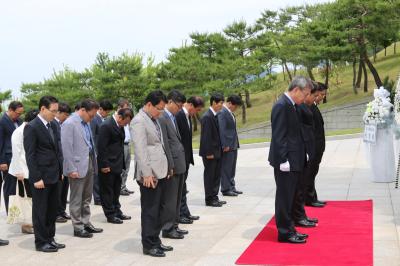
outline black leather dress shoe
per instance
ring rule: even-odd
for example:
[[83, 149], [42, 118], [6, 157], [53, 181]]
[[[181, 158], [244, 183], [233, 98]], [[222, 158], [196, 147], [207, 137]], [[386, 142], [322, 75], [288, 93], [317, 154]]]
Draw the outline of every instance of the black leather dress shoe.
[[219, 203], [223, 205], [227, 203], [228, 202], [224, 201], [218, 200]]
[[243, 192], [241, 191], [239, 191], [235, 189], [233, 189], [233, 192], [237, 194], [243, 194]]
[[166, 252], [174, 250], [173, 249], [173, 247], [172, 246], [168, 246], [164, 245], [161, 243], [159, 247], [160, 250], [161, 248], [161, 250]]
[[326, 205], [328, 203], [326, 201], [322, 201], [318, 200], [315, 202]]
[[214, 201], [210, 202], [206, 202], [206, 206], [215, 207], [222, 207], [222, 203], [221, 203], [218, 201]]
[[308, 205], [307, 206], [315, 207], [319, 207], [320, 208], [325, 207], [325, 204], [322, 204], [317, 202], [313, 202]]
[[315, 227], [316, 225], [316, 223], [308, 221], [309, 220], [304, 219], [302, 220], [297, 221], [296, 220], [295, 225], [299, 227], [304, 227], [308, 228], [311, 227]]
[[58, 249], [62, 249], [66, 247], [66, 245], [64, 244], [58, 243], [53, 240], [50, 244]]
[[176, 231], [180, 234], [184, 235], [189, 233], [188, 230], [184, 230], [179, 228], [175, 228]]
[[182, 217], [179, 219], [179, 223], [182, 224], [192, 224], [193, 222], [194, 221], [186, 217]]
[[92, 238], [93, 236], [93, 234], [83, 229], [84, 230], [78, 230], [74, 231], [74, 236], [82, 238]]
[[61, 216], [68, 220], [72, 219], [71, 218], [70, 215], [68, 215], [65, 211]]
[[299, 238], [306, 239], [308, 238], [308, 234], [304, 234], [302, 233], [296, 232], [296, 234]]
[[4, 246], [9, 245], [9, 241], [8, 240], [4, 240], [0, 239], [0, 246]]
[[84, 229], [90, 233], [99, 233], [103, 232], [103, 229], [99, 228], [95, 228], [91, 223], [88, 223], [88, 224], [84, 226]]
[[297, 236], [298, 235], [294, 235], [288, 238], [279, 238], [278, 236], [278, 242], [288, 243], [297, 244], [301, 244], [306, 243], [306, 240]]
[[57, 215], [56, 222], [59, 223], [66, 223], [68, 220], [64, 217], [60, 215], [58, 217]]
[[238, 194], [232, 191], [226, 191], [228, 192], [223, 192], [222, 195], [225, 196], [235, 197], [239, 195]]
[[201, 218], [198, 216], [189, 215], [187, 218], [189, 218], [191, 220], [198, 220]]
[[318, 223], [320, 221], [316, 218], [307, 217], [306, 219], [311, 222], [316, 223]]
[[143, 254], [148, 255], [154, 257], [165, 257], [165, 255], [164, 251], [158, 248], [146, 249], [143, 248]]
[[169, 232], [164, 231], [162, 232], [162, 236], [163, 238], [178, 239], [183, 239], [184, 237], [184, 235], [179, 233], [175, 230], [173, 230]]
[[126, 215], [122, 214], [116, 217], [122, 220], [131, 220], [131, 216]]
[[120, 218], [114, 217], [110, 217], [112, 218], [107, 218], [107, 222], [109, 223], [116, 224], [122, 224], [123, 222]]
[[54, 246], [49, 243], [47, 243], [39, 247], [36, 247], [36, 250], [39, 251], [48, 253], [51, 252], [57, 252], [58, 250], [58, 248]]

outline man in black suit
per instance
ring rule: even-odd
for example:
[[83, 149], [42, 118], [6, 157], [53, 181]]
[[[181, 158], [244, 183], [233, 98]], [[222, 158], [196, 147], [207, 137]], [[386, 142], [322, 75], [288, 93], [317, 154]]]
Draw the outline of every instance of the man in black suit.
[[53, 121], [58, 110], [58, 101], [55, 97], [49, 96], [43, 96], [39, 102], [39, 108], [40, 112], [36, 118], [26, 125], [24, 132], [24, 146], [26, 154], [26, 159], [29, 172], [29, 180], [31, 185], [32, 201], [32, 218], [34, 229], [36, 250], [44, 252], [56, 252], [60, 249], [65, 247], [65, 245], [57, 243], [54, 238], [56, 229], [55, 224], [57, 213], [59, 198], [58, 182], [62, 178], [62, 167], [63, 163], [62, 155], [62, 151], [57, 140], [60, 138], [55, 122]]
[[310, 106], [313, 116], [314, 124], [315, 150], [315, 155], [313, 159], [314, 160], [310, 160], [309, 165], [306, 170], [305, 177], [306, 175], [306, 181], [305, 202], [307, 206], [316, 207], [325, 207], [326, 202], [318, 200], [317, 193], [315, 187], [315, 178], [318, 173], [320, 164], [325, 150], [325, 140], [324, 121], [321, 113], [317, 105], [325, 98], [328, 87], [322, 83], [318, 83], [318, 95], [315, 99], [315, 103]]
[[294, 200], [292, 212], [292, 218], [296, 226], [303, 227], [315, 227], [318, 222], [318, 219], [308, 217], [304, 208], [305, 202], [305, 193], [307, 178], [305, 175], [308, 170], [311, 161], [313, 161], [315, 157], [315, 148], [314, 125], [313, 116], [312, 112], [310, 108], [314, 102], [317, 95], [317, 83], [313, 82], [312, 84], [312, 88], [309, 95], [305, 99], [304, 103], [297, 106], [297, 110], [300, 118], [301, 126], [302, 137], [305, 144], [306, 156], [307, 162], [303, 171], [299, 178], [296, 188], [295, 198]]
[[227, 98], [227, 100], [218, 116], [218, 121], [220, 137], [223, 151], [221, 161], [221, 191], [224, 196], [236, 196], [243, 193], [237, 190], [235, 184], [235, 174], [236, 170], [237, 154], [239, 146], [239, 141], [236, 126], [236, 119], [234, 113], [238, 107], [242, 105], [242, 99], [237, 95], [232, 95]]
[[268, 159], [270, 163], [274, 168], [274, 172], [276, 185], [275, 216], [278, 232], [278, 241], [292, 243], [305, 243], [307, 235], [298, 233], [295, 228], [291, 213], [297, 184], [306, 162], [306, 154], [305, 147], [301, 132], [301, 123], [296, 110], [296, 106], [302, 104], [309, 93], [312, 85], [310, 80], [304, 77], [299, 76], [294, 78], [289, 87], [288, 91], [277, 100], [272, 109], [271, 120], [272, 136]]
[[124, 126], [129, 124], [133, 117], [133, 111], [129, 108], [123, 108], [118, 110], [116, 114], [106, 119], [101, 125], [99, 131], [97, 147], [98, 147], [98, 156], [97, 158], [99, 173], [100, 195], [101, 203], [107, 222], [115, 224], [122, 224], [124, 220], [130, 220], [131, 217], [123, 214], [121, 210], [121, 205], [119, 201], [121, 184], [122, 180], [120, 175], [125, 168], [124, 153], [124, 138], [125, 140]]
[[[9, 104], [8, 111], [0, 118], [0, 167], [1, 175], [4, 180], [4, 186], [3, 188], [6, 211], [8, 211], [9, 195], [15, 195], [16, 191], [16, 187], [17, 177], [12, 176], [8, 173], [8, 169], [11, 161], [12, 155], [11, 137], [14, 130], [22, 124], [22, 120], [20, 118], [24, 111], [24, 108], [21, 102], [13, 101]], [[1, 193], [1, 177], [0, 179], [0, 195]]]
[[224, 96], [218, 92], [211, 95], [210, 102], [210, 108], [203, 116], [201, 120], [201, 130], [199, 154], [202, 158], [204, 166], [204, 176], [205, 202], [206, 206], [219, 207], [227, 203], [224, 201], [220, 201], [218, 197], [221, 175], [221, 160], [222, 152], [220, 136], [218, 125], [217, 113], [221, 110], [224, 102]]
[[[96, 149], [97, 150], [98, 150], [97, 139], [98, 141], [99, 131], [100, 125], [103, 123], [113, 109], [113, 107], [112, 103], [108, 100], [103, 100], [99, 102], [99, 109], [97, 113], [90, 123], [91, 129], [93, 136]], [[93, 195], [94, 203], [96, 205], [101, 205], [100, 201], [99, 188], [99, 184], [98, 173], [94, 173], [93, 191]]]
[[184, 175], [186, 171], [185, 152], [184, 148], [182, 144], [181, 138], [176, 121], [175, 115], [181, 110], [186, 100], [185, 96], [177, 90], [172, 90], [167, 97], [167, 102], [163, 113], [158, 120], [163, 131], [164, 145], [168, 161], [168, 167], [170, 175], [166, 182], [166, 188], [163, 200], [164, 208], [162, 209], [163, 225], [162, 235], [164, 238], [179, 239], [183, 239], [185, 235], [189, 231], [180, 229], [178, 226], [180, 215], [180, 204], [182, 195], [184, 179]]
[[[70, 217], [66, 212], [67, 199], [68, 197], [69, 183], [68, 178], [64, 178], [58, 183], [59, 189], [60, 199], [57, 218], [56, 217], [56, 222], [60, 223], [64, 223], [68, 221], [67, 220], [71, 219]], [[69, 117], [72, 111], [70, 107], [67, 103], [60, 102], [58, 107], [58, 111], [55, 118], [56, 123], [60, 138], [58, 141], [61, 143], [61, 126], [64, 121]]]
[[191, 117], [195, 117], [197, 113], [201, 112], [204, 107], [204, 102], [202, 98], [198, 96], [191, 96], [183, 106], [181, 110], [176, 114], [176, 120], [181, 138], [182, 143], [185, 151], [186, 171], [184, 175], [184, 181], [182, 191], [182, 196], [180, 206], [180, 214], [179, 223], [184, 224], [192, 224], [194, 220], [197, 220], [201, 217], [192, 215], [188, 207], [187, 200], [187, 187], [186, 182], [188, 175], [190, 164], [194, 165], [193, 151], [192, 144], [192, 126]]

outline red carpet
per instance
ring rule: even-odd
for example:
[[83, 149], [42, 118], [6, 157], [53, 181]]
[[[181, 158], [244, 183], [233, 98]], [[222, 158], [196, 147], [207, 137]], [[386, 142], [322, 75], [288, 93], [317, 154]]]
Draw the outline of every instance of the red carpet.
[[277, 242], [277, 231], [274, 216], [267, 225], [245, 251], [236, 262], [236, 264], [259, 265], [325, 265], [339, 266], [346, 265], [360, 265], [364, 266], [373, 265], [373, 219], [372, 200], [365, 201], [334, 201], [330, 202], [323, 208], [307, 208], [307, 215], [310, 217], [316, 217], [320, 220], [317, 228], [298, 228], [299, 232], [310, 234], [306, 244], [290, 244]]

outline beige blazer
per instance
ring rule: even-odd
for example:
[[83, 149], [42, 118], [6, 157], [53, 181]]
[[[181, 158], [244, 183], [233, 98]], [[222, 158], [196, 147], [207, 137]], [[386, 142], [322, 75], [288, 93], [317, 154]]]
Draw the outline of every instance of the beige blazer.
[[[168, 163], [166, 154], [163, 145], [163, 139], [161, 127], [159, 125], [161, 137], [158, 136], [156, 126], [149, 116], [141, 109], [137, 115], [133, 119], [131, 123], [132, 129], [132, 137], [134, 149], [135, 175], [135, 179], [141, 182], [143, 177], [149, 176], [153, 176], [158, 179], [162, 179], [166, 177], [168, 172]], [[158, 121], [156, 122], [159, 126]]]

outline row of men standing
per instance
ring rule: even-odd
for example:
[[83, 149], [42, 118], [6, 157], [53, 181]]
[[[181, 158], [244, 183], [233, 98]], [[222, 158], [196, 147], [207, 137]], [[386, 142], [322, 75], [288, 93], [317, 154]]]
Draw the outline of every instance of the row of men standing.
[[278, 232], [278, 241], [297, 244], [306, 242], [309, 235], [297, 232], [296, 227], [315, 227], [319, 221], [315, 218], [308, 217], [304, 208], [305, 204], [312, 207], [324, 207], [326, 203], [318, 199], [315, 187], [315, 180], [325, 148], [325, 136], [323, 119], [317, 105], [326, 95], [327, 88], [324, 84], [315, 82], [305, 77], [299, 76], [294, 78], [286, 92], [274, 104], [271, 115], [272, 138], [268, 159], [274, 171], [276, 186], [275, 215]]
[[[1, 152], [11, 155], [11, 167], [13, 164], [13, 160], [18, 162], [18, 169], [27, 169], [23, 171], [17, 171], [14, 176], [5, 172], [7, 168], [3, 169], [3, 176], [6, 176], [5, 181], [10, 181], [11, 185], [5, 187], [5, 200], [8, 208], [8, 196], [16, 193], [16, 176], [28, 180], [25, 193], [32, 195], [32, 219], [36, 250], [46, 252], [55, 252], [66, 246], [56, 242], [54, 238], [56, 217], [65, 217], [66, 196], [70, 187], [70, 211], [75, 237], [92, 237], [94, 233], [101, 233], [102, 229], [94, 227], [90, 221], [90, 203], [93, 190], [93, 179], [98, 168], [99, 171], [101, 203], [108, 222], [115, 223], [122, 220], [131, 219], [120, 211], [120, 205], [118, 200], [121, 187], [121, 174], [124, 167], [124, 143], [125, 135], [124, 128], [131, 120], [134, 112], [129, 108], [121, 108], [100, 126], [97, 142], [101, 144], [96, 149], [95, 141], [90, 129], [90, 122], [96, 115], [99, 106], [97, 102], [88, 99], [81, 102], [74, 113], [60, 125], [60, 119], [54, 119], [61, 109], [63, 112], [63, 104], [59, 110], [58, 100], [51, 96], [43, 96], [39, 102], [39, 109], [33, 117], [31, 110], [26, 116], [26, 120], [31, 117], [30, 123], [24, 123], [22, 129], [20, 142], [24, 144], [20, 152], [11, 153], [15, 150], [2, 147]], [[20, 117], [23, 111], [22, 103], [14, 102], [10, 106], [9, 111], [3, 116], [2, 120], [12, 119], [14, 112], [18, 112]], [[118, 190], [110, 184], [109, 179], [119, 184]], [[2, 126], [0, 132], [5, 133], [4, 124]], [[11, 133], [15, 130], [16, 124], [14, 128], [9, 127]]]

